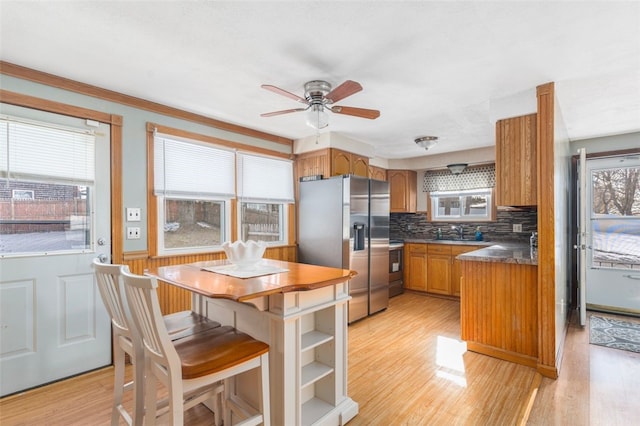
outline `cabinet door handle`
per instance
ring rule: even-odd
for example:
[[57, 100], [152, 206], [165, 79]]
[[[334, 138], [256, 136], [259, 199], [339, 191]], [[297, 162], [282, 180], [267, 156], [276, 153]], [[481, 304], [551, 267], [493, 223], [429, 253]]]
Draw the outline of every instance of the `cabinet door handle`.
[[640, 280], [640, 275], [632, 275], [628, 274], [630, 275], [623, 275], [623, 277], [632, 279], [636, 280]]

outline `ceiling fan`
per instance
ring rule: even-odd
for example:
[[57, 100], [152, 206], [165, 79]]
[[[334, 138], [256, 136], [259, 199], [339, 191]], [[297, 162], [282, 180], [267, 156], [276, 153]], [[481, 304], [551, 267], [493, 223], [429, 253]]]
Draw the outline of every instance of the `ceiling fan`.
[[328, 116], [326, 110], [339, 114], [349, 115], [369, 119], [376, 119], [381, 115], [378, 110], [332, 105], [335, 103], [362, 90], [362, 86], [358, 83], [354, 81], [348, 80], [337, 87], [333, 89], [330, 83], [320, 80], [312, 80], [304, 84], [305, 91], [304, 98], [272, 85], [263, 84], [261, 87], [265, 89], [292, 99], [307, 106], [304, 107], [264, 113], [260, 115], [263, 117], [268, 117], [296, 112], [307, 111], [307, 124], [317, 129], [328, 126]]

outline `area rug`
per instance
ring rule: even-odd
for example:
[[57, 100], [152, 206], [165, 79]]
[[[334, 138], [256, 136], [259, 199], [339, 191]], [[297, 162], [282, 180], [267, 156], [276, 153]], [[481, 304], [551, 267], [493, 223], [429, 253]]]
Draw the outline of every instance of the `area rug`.
[[590, 315], [590, 342], [591, 344], [640, 353], [640, 322], [635, 322], [599, 316], [595, 315]]

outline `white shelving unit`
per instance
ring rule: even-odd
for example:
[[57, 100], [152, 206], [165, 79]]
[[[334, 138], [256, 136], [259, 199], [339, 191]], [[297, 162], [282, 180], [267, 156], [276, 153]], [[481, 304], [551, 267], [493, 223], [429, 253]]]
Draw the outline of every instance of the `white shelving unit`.
[[[230, 325], [270, 344], [270, 385], [272, 424], [287, 426], [341, 426], [358, 414], [358, 404], [347, 396], [347, 303], [349, 299], [347, 282], [312, 290], [283, 293], [252, 300], [252, 305], [221, 299], [213, 299], [196, 296], [194, 300], [194, 309], [226, 325]], [[236, 388], [246, 398], [251, 399], [253, 388], [242, 389], [242, 379]], [[255, 382], [246, 379], [247, 384]]]
[[312, 425], [326, 413], [331, 411], [336, 404], [335, 385], [335, 376], [334, 372], [336, 363], [335, 326], [335, 310], [333, 306], [303, 315], [300, 319], [301, 339], [300, 357], [301, 361], [301, 370], [300, 399], [302, 403], [301, 418], [301, 425]]

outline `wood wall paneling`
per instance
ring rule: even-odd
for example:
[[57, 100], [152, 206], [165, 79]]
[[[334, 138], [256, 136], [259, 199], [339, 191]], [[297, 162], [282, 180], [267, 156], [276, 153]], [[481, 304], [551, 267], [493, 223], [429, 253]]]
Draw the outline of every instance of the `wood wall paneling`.
[[537, 267], [533, 265], [526, 265], [507, 263], [462, 261], [461, 312], [461, 338], [467, 341], [469, 349], [514, 362], [535, 367], [537, 363], [538, 351]]
[[555, 240], [554, 163], [554, 100], [555, 96], [554, 83], [548, 83], [537, 87], [537, 99], [538, 109], [537, 131], [538, 145], [537, 160], [539, 171], [537, 176], [538, 196], [538, 205], [542, 207], [538, 211], [538, 266], [539, 337], [538, 369], [542, 374], [551, 375], [557, 377], [561, 354], [556, 352], [555, 301], [555, 287], [564, 283], [555, 283]]
[[523, 116], [504, 119], [496, 121], [496, 204], [503, 206], [532, 206], [537, 205], [537, 165], [536, 113]]

